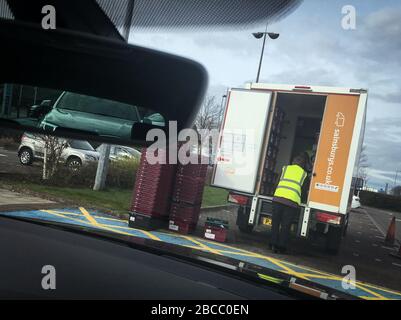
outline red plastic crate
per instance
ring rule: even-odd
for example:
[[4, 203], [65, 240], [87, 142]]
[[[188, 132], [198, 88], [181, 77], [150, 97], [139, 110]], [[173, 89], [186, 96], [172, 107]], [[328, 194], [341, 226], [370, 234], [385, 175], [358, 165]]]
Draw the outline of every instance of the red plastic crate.
[[219, 242], [226, 242], [227, 236], [227, 229], [225, 228], [221, 228], [213, 226], [205, 225], [204, 230], [204, 235], [203, 235], [205, 239], [211, 240]]
[[170, 220], [179, 221], [184, 223], [193, 224], [197, 224], [199, 219], [199, 216], [189, 217], [184, 218], [176, 215], [170, 215], [169, 218]]
[[205, 177], [207, 173], [207, 169], [208, 165], [200, 164], [188, 164], [186, 165], [178, 165], [177, 172], [177, 174], [184, 175], [184, 176], [201, 177], [199, 178]]
[[176, 219], [170, 219], [169, 222], [169, 230], [183, 234], [187, 234], [192, 233], [196, 230], [196, 223], [191, 223], [184, 221]]
[[198, 218], [200, 213], [200, 205], [190, 205], [182, 203], [171, 203], [170, 212], [170, 217], [174, 216], [175, 217], [183, 219], [188, 219], [186, 220]]
[[192, 204], [200, 204], [202, 201], [203, 192], [205, 181], [205, 177], [193, 177], [185, 176], [180, 174], [176, 174], [175, 182], [172, 196], [175, 201], [180, 202], [184, 202]]
[[193, 192], [186, 190], [181, 190], [177, 189], [173, 191], [173, 195], [172, 196], [174, 201], [178, 202], [182, 202], [195, 205], [201, 204], [203, 196], [203, 189], [195, 192]]

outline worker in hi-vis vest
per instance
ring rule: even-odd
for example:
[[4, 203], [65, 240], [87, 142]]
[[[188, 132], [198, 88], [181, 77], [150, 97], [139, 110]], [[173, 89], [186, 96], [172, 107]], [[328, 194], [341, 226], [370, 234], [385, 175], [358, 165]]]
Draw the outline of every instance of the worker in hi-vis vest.
[[291, 225], [294, 219], [299, 212], [301, 201], [302, 186], [307, 176], [307, 168], [310, 160], [306, 157], [306, 153], [303, 153], [294, 158], [292, 165], [283, 166], [280, 179], [274, 193], [273, 202], [272, 230], [270, 244], [270, 248], [277, 253], [285, 253], [287, 249], [287, 244], [290, 232]]

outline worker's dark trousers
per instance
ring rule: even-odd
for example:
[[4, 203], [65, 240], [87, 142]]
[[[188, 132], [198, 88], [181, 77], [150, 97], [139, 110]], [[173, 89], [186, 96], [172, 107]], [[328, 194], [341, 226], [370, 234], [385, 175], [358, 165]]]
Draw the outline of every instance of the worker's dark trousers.
[[290, 232], [291, 224], [295, 217], [298, 212], [298, 208], [287, 206], [277, 202], [273, 202], [272, 230], [270, 244], [279, 248], [286, 249], [289, 236]]

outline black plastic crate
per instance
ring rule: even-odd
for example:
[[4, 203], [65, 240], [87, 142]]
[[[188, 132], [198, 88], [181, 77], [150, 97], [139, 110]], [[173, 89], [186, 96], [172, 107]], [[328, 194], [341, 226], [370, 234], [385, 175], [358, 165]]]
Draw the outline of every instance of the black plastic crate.
[[134, 228], [142, 229], [144, 230], [148, 230], [163, 229], [167, 228], [169, 223], [168, 216], [164, 217], [147, 216], [139, 213], [134, 212], [130, 212], [129, 221], [129, 227]]

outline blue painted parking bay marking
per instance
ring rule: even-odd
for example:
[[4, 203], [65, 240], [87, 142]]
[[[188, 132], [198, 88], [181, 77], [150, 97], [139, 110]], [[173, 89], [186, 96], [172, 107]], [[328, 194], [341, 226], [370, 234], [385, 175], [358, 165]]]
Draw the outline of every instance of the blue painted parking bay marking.
[[293, 264], [282, 260], [248, 251], [240, 248], [207, 240], [202, 238], [177, 234], [167, 231], [145, 231], [128, 227], [127, 221], [115, 218], [98, 211], [90, 210], [82, 208], [69, 208], [42, 210], [21, 211], [7, 212], [1, 212], [2, 215], [42, 219], [57, 222], [66, 223], [84, 226], [90, 228], [105, 230], [126, 235], [151, 239], [188, 247], [226, 256], [286, 273], [296, 277], [316, 282], [345, 292], [366, 299], [378, 299], [382, 300], [391, 299], [401, 299], [401, 293], [388, 289], [362, 282], [355, 282], [355, 289], [344, 290], [342, 286], [342, 277], [307, 267]]

